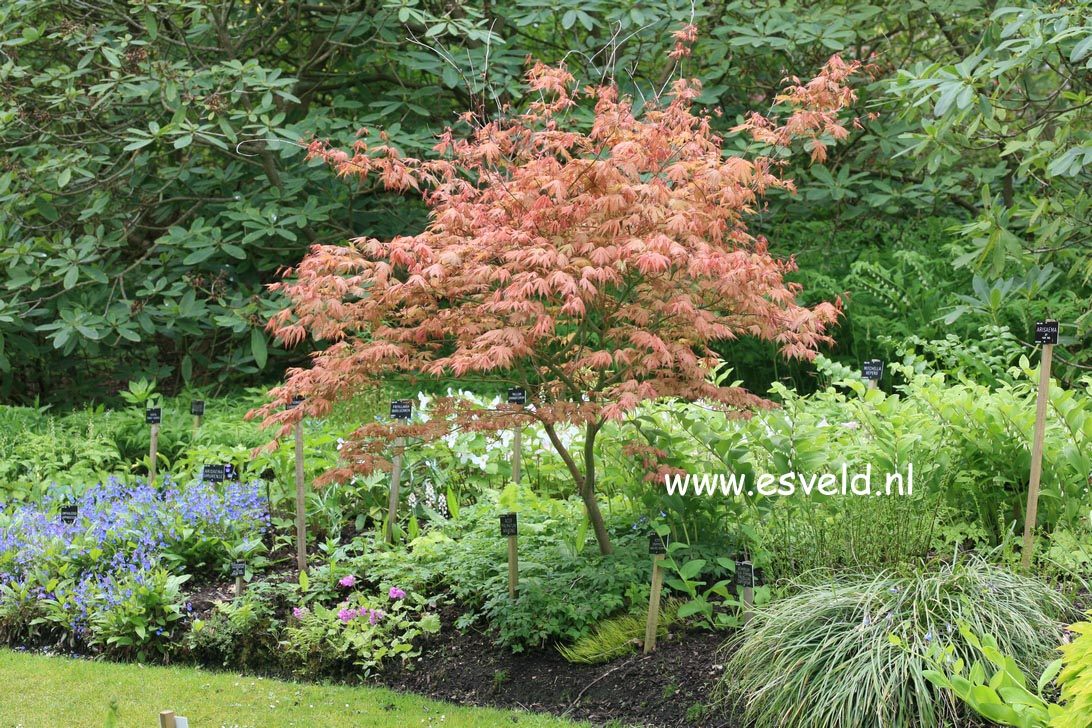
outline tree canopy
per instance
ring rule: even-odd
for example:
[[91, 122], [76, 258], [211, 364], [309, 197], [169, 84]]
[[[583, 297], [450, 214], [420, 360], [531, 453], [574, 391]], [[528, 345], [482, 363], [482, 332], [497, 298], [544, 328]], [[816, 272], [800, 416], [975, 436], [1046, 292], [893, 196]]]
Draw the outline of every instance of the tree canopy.
[[[577, 90], [570, 71], [537, 63], [527, 73], [527, 108], [486, 120], [466, 114], [475, 129], [466, 137], [447, 129], [435, 149], [438, 159], [403, 158], [383, 134], [375, 146], [362, 137], [349, 153], [315, 141], [310, 153], [326, 160], [344, 177], [379, 179], [387, 188], [422, 190], [430, 221], [423, 232], [384, 240], [365, 236], [348, 245], [316, 245], [285, 282], [273, 285], [290, 304], [269, 323], [272, 334], [292, 347], [310, 338], [329, 344], [315, 354], [310, 368], [294, 368], [262, 413], [286, 435], [291, 421], [328, 412], [334, 402], [399, 378], [456, 379], [463, 376], [527, 388], [532, 406], [526, 415], [462, 409], [457, 398], [438, 398], [433, 410], [452, 415], [408, 428], [417, 436], [441, 437], [450, 427], [493, 430], [524, 418], [540, 423], [571, 472], [604, 553], [611, 547], [595, 498], [595, 435], [605, 422], [633, 411], [640, 402], [665, 397], [701, 399], [742, 414], [764, 403], [739, 387], [720, 386], [712, 381], [719, 361], [709, 345], [747, 335], [774, 342], [786, 357], [812, 357], [838, 312], [831, 302], [805, 308], [795, 301], [799, 286], [783, 280], [793, 264], [770, 255], [765, 241], [748, 234], [745, 221], [768, 189], [792, 187], [768, 157], [747, 158], [723, 153], [723, 139], [710, 129], [711, 115], [692, 108], [701, 84], [678, 79], [666, 99], [652, 99], [638, 107], [613, 84]], [[835, 57], [809, 83], [794, 82], [778, 99], [786, 114], [777, 120], [755, 113], [736, 129], [780, 150], [799, 143], [816, 161], [826, 157], [827, 141], [849, 135], [838, 114], [854, 100], [847, 80], [860, 66]], [[386, 423], [361, 426], [342, 447], [344, 466], [332, 478], [372, 469], [391, 432]], [[585, 428], [582, 463], [564, 446], [554, 427], [562, 422]], [[678, 31], [674, 55], [686, 56], [695, 28]], [[307, 401], [300, 409], [282, 413], [279, 408], [299, 395]], [[581, 118], [581, 107], [594, 109], [587, 124]]]

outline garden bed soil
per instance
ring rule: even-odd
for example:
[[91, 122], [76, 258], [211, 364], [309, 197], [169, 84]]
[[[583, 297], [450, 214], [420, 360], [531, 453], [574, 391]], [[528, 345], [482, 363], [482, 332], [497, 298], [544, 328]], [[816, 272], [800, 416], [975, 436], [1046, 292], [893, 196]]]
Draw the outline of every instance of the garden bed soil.
[[[498, 644], [495, 636], [476, 628], [461, 632], [453, 625], [462, 612], [450, 602], [441, 611], [442, 628], [438, 633], [417, 639], [422, 653], [404, 666], [392, 661], [372, 680], [396, 690], [463, 705], [517, 709], [550, 713], [614, 728], [738, 728], [744, 724], [728, 709], [713, 710], [708, 705], [729, 655], [721, 649], [727, 633], [675, 628], [659, 639], [654, 653], [643, 655], [639, 646], [635, 654], [598, 665], [569, 664], [553, 646], [517, 653]], [[218, 601], [229, 601], [234, 595], [233, 582], [215, 580], [197, 584], [189, 598], [197, 618], [206, 618]], [[265, 577], [267, 581], [297, 582], [298, 570], [287, 565]]]
[[742, 724], [727, 711], [714, 711], [707, 707], [714, 686], [721, 675], [726, 655], [720, 650], [725, 634], [700, 631], [673, 632], [658, 641], [656, 650], [647, 656], [639, 653], [600, 665], [570, 664], [552, 647], [517, 654], [497, 645], [493, 636], [473, 630], [460, 633], [453, 626], [456, 613], [449, 608], [443, 615], [443, 630], [422, 643], [422, 654], [406, 668], [391, 667], [379, 676], [380, 681], [395, 689], [465, 705], [517, 708], [556, 714], [603, 725], [666, 728], [733, 728]]

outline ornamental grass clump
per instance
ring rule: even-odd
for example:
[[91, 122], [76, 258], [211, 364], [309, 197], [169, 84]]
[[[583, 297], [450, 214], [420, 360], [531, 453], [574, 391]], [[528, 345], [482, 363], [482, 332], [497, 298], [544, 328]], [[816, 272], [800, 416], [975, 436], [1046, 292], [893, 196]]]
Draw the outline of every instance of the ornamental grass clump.
[[1027, 673], [1039, 674], [1062, 637], [1064, 620], [1072, 615], [1072, 608], [1062, 595], [1040, 581], [1011, 573], [974, 556], [951, 564], [935, 562], [916, 570], [886, 571], [873, 575], [833, 572], [813, 573], [798, 585], [799, 592], [759, 610], [751, 625], [725, 647], [733, 650], [718, 689], [718, 700], [733, 703], [756, 728], [927, 728], [966, 724], [967, 710], [950, 696], [934, 688], [922, 674], [928, 667], [921, 657], [934, 644], [955, 644], [951, 659], [972, 662], [975, 656], [958, 634], [961, 622], [978, 634], [991, 634]]

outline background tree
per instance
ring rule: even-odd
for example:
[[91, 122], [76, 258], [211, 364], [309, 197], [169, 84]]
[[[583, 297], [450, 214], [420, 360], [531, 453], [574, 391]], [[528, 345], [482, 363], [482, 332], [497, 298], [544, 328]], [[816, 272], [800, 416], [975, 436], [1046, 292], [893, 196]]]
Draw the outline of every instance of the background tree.
[[[916, 62], [900, 72], [891, 88], [904, 103], [904, 115], [918, 124], [910, 148], [930, 171], [941, 173], [970, 159], [985, 172], [978, 177], [976, 217], [960, 229], [970, 247], [954, 264], [973, 269], [982, 275], [953, 315], [972, 314], [997, 319], [1014, 307], [1037, 318], [1059, 318], [1065, 326], [1063, 342], [1073, 353], [1058, 352], [1062, 362], [1076, 369], [1089, 369], [1085, 353], [1092, 340], [1092, 233], [1092, 200], [1087, 193], [1092, 176], [1092, 140], [1089, 135], [1092, 56], [1092, 2], [998, 8], [982, 35], [952, 62]], [[1026, 328], [1016, 332], [1029, 347], [1031, 336]]]
[[[562, 37], [552, 37], [532, 19], [542, 8], [480, 10], [460, 4], [358, 0], [310, 3], [167, 1], [148, 3], [44, 0], [0, 5], [0, 324], [0, 397], [22, 400], [100, 397], [106, 384], [143, 376], [159, 379], [169, 391], [185, 382], [252, 381], [266, 365], [267, 348], [262, 326], [276, 307], [258, 295], [280, 265], [298, 261], [311, 243], [343, 240], [356, 230], [388, 235], [424, 221], [419, 203], [380, 189], [337, 181], [320, 168], [304, 166], [298, 141], [313, 134], [351, 143], [355, 130], [366, 124], [396, 130], [408, 149], [423, 154], [453, 109], [492, 107], [511, 98], [527, 51], [547, 42], [576, 51], [573, 61], [590, 56], [581, 49], [602, 44], [589, 33], [587, 14], [560, 17]], [[629, 41], [614, 40], [614, 60], [628, 64], [636, 51], [663, 59], [656, 28], [671, 8], [620, 18]], [[492, 27], [521, 42], [510, 45]], [[590, 24], [601, 31], [605, 16]]]
[[[430, 220], [424, 232], [383, 241], [365, 236], [348, 245], [317, 245], [285, 282], [271, 286], [290, 302], [270, 323], [271, 333], [291, 347], [312, 337], [329, 345], [314, 355], [311, 368], [293, 369], [261, 414], [284, 435], [299, 417], [325, 415], [334, 403], [366, 388], [417, 378], [451, 379], [471, 375], [498, 388], [514, 384], [527, 388], [533, 408], [525, 415], [467, 410], [454, 398], [441, 398], [433, 405], [440, 414], [427, 423], [395, 428], [379, 422], [358, 428], [342, 449], [345, 467], [330, 478], [373, 469], [391, 436], [438, 437], [450, 428], [499, 429], [520, 420], [539, 423], [570, 471], [603, 553], [611, 548], [595, 494], [595, 441], [606, 420], [620, 418], [644, 400], [671, 397], [706, 400], [741, 415], [767, 403], [742, 389], [711, 383], [717, 360], [709, 345], [747, 335], [774, 342], [785, 356], [807, 358], [828, 338], [822, 331], [838, 314], [830, 302], [807, 308], [796, 304], [797, 287], [782, 278], [794, 265], [769, 255], [765, 241], [747, 234], [744, 219], [768, 189], [792, 187], [774, 173], [771, 159], [725, 155], [708, 115], [693, 112], [698, 83], [675, 81], [669, 100], [653, 100], [639, 109], [612, 84], [574, 92], [575, 78], [566, 70], [537, 64], [527, 73], [531, 102], [524, 111], [481, 123], [466, 140], [446, 131], [436, 148], [442, 158], [426, 161], [402, 157], [384, 136], [375, 147], [362, 138], [349, 153], [314, 142], [310, 153], [331, 163], [343, 177], [380, 179], [389, 189], [423, 189]], [[773, 148], [784, 149], [799, 139], [815, 161], [824, 159], [829, 141], [847, 136], [836, 115], [854, 98], [845, 82], [857, 66], [833, 58], [812, 82], [792, 85], [778, 100], [788, 112], [782, 124], [755, 113], [739, 128]], [[581, 455], [570, 452], [557, 434], [558, 423], [576, 423], [585, 429]], [[675, 56], [685, 56], [695, 28], [676, 33]], [[280, 407], [295, 395], [306, 397], [306, 405], [287, 412]]]

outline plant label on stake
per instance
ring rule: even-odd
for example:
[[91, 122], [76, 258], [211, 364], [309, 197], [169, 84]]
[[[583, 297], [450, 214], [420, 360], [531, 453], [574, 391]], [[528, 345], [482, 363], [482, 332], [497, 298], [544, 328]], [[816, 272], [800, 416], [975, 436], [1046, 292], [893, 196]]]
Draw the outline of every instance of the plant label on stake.
[[[304, 464], [303, 458], [304, 452], [303, 443], [302, 420], [296, 422], [294, 430], [295, 462], [296, 507], [297, 568], [302, 573], [307, 573], [306, 540], [305, 499]], [[296, 395], [290, 402], [285, 405], [286, 410], [293, 410], [299, 407], [303, 400], [302, 396]]]
[[1034, 333], [1034, 342], [1042, 346], [1039, 381], [1036, 402], [1036, 415], [1033, 434], [1032, 454], [1025, 522], [1022, 559], [1021, 564], [1025, 571], [1030, 568], [1034, 547], [1034, 532], [1037, 526], [1037, 510], [1040, 488], [1042, 465], [1042, 454], [1045, 435], [1045, 422], [1049, 397], [1049, 387], [1053, 348], [1058, 343], [1059, 325], [1057, 321], [1035, 322]]
[[231, 563], [230, 570], [231, 576], [235, 577], [235, 595], [237, 599], [242, 594], [244, 578], [246, 570], [246, 565], [245, 561], [236, 561]]
[[[392, 475], [388, 508], [388, 517], [385, 530], [385, 539], [387, 543], [393, 543], [394, 533], [394, 526], [397, 516], [399, 497], [399, 491], [402, 463], [402, 451], [404, 447], [404, 438], [398, 436], [394, 442], [394, 453], [392, 463]], [[394, 420], [408, 421], [412, 414], [412, 400], [393, 400], [390, 406], [390, 417]]]
[[1034, 329], [1034, 343], [1046, 345], [1046, 344], [1055, 345], [1058, 343], [1059, 329], [1059, 323], [1055, 321], [1036, 322]]
[[866, 360], [862, 364], [862, 377], [870, 382], [870, 387], [874, 388], [882, 377], [884, 365], [883, 361], [879, 359]]
[[162, 419], [162, 411], [160, 407], [150, 407], [146, 409], [145, 418], [146, 424], [150, 425], [149, 476], [149, 484], [154, 484], [156, 476], [157, 464], [158, 437], [160, 424]]
[[510, 599], [515, 599], [518, 583], [518, 536], [517, 513], [511, 512], [499, 516], [501, 535], [508, 538], [508, 590]]
[[668, 539], [652, 532], [649, 539], [649, 552], [653, 558], [653, 565], [649, 604], [644, 645], [644, 654], [648, 654], [655, 650], [658, 629], [658, 625], [662, 586], [664, 577], [664, 570], [662, 564], [667, 551]]
[[202, 479], [208, 483], [222, 482], [226, 479], [228, 466], [224, 465], [204, 465], [202, 471]]
[[745, 627], [750, 622], [753, 616], [754, 591], [755, 583], [755, 571], [752, 562], [746, 560], [736, 562], [736, 567], [735, 580], [737, 587], [742, 588], [742, 598], [744, 609], [743, 622]]
[[202, 400], [191, 400], [190, 412], [194, 417], [194, 432], [196, 433], [200, 426], [202, 416], [205, 410], [205, 402]]
[[[513, 433], [513, 445], [511, 465], [512, 469], [512, 479], [515, 484], [519, 485], [521, 478], [522, 429], [518, 424]], [[507, 398], [508, 404], [522, 407], [527, 402], [526, 390], [520, 387], [510, 387], [507, 391]]]
[[63, 524], [71, 524], [75, 523], [78, 517], [78, 505], [66, 505], [61, 507], [60, 512], [60, 517]]

